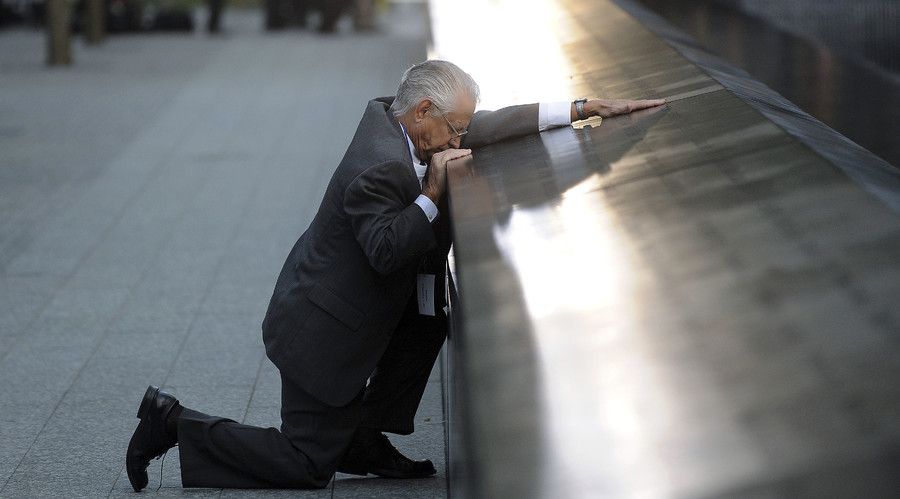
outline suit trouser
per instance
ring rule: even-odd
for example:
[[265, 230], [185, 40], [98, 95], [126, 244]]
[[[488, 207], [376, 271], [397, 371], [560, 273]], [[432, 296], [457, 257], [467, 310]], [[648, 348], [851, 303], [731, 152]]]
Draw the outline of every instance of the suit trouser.
[[415, 415], [434, 363], [446, 336], [447, 324], [445, 317], [427, 317], [418, 315], [414, 296], [369, 382], [351, 402], [342, 407], [332, 407], [309, 394], [288, 378], [282, 375], [282, 429], [252, 427], [224, 418], [211, 416], [186, 408], [177, 422], [183, 487], [241, 488], [320, 488], [327, 485], [350, 445], [357, 428], [361, 426], [401, 434], [412, 434]]

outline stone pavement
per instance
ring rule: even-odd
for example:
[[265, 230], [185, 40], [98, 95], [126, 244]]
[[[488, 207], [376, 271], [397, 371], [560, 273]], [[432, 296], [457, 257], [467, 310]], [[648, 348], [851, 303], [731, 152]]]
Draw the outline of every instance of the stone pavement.
[[[283, 259], [316, 210], [326, 182], [342, 155], [369, 98], [393, 93], [402, 70], [426, 57], [427, 21], [424, 2], [394, 3], [374, 33], [357, 34], [345, 22], [336, 36], [322, 37], [306, 31], [263, 32], [261, 12], [226, 11], [223, 35], [163, 34], [110, 36], [100, 47], [84, 47], [76, 38], [71, 68], [45, 67], [45, 39], [40, 31], [0, 30], [0, 265], [0, 497], [131, 497], [133, 493], [124, 470], [125, 447], [137, 423], [134, 412], [148, 383], [164, 386], [187, 406], [254, 425], [279, 426], [280, 383], [276, 370], [265, 358], [259, 326]], [[151, 462], [149, 495], [169, 497], [446, 497], [446, 482], [440, 370], [435, 370], [418, 417], [415, 435], [391, 439], [407, 455], [432, 458], [440, 472], [434, 480], [398, 481], [337, 475], [327, 489], [315, 491], [182, 490], [177, 449], [170, 451], [160, 475], [160, 461]]]

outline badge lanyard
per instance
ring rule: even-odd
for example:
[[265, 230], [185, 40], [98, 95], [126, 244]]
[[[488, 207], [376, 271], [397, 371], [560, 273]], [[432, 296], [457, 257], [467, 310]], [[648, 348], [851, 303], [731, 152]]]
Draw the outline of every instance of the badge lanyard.
[[[416, 284], [418, 307], [419, 315], [435, 316], [435, 275], [427, 273], [427, 257], [425, 257], [420, 265]], [[404, 126], [400, 124], [402, 130], [408, 146], [409, 142], [407, 133]], [[410, 157], [413, 164], [415, 160], [412, 154], [412, 150], [410, 150]]]

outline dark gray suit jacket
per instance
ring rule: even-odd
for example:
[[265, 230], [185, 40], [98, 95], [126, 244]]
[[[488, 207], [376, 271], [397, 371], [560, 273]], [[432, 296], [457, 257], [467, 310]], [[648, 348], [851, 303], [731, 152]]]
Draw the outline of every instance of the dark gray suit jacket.
[[[444, 202], [441, 216], [433, 227], [414, 201], [422, 191], [412, 164], [407, 142], [398, 121], [388, 109], [393, 97], [370, 101], [353, 139], [330, 182], [314, 220], [292, 249], [279, 276], [262, 328], [267, 355], [282, 373], [309, 393], [332, 406], [344, 406], [360, 392], [384, 351], [414, 291], [417, 269], [428, 253], [428, 267], [442, 277], [450, 242], [448, 218]], [[536, 104], [475, 113], [462, 147], [471, 148], [537, 131], [538, 109]]]

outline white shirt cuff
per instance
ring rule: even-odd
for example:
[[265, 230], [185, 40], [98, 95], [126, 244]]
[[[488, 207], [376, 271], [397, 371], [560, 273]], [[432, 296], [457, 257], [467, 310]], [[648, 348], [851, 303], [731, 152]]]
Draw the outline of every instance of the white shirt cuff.
[[416, 204], [422, 209], [428, 219], [429, 223], [433, 222], [439, 215], [439, 210], [430, 198], [424, 195], [420, 194], [414, 202]]
[[539, 103], [539, 130], [542, 131], [552, 128], [571, 124], [571, 102], [559, 102], [543, 103]]

